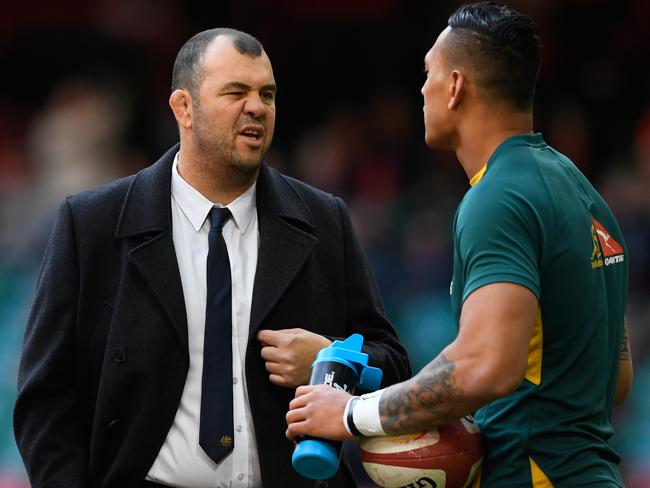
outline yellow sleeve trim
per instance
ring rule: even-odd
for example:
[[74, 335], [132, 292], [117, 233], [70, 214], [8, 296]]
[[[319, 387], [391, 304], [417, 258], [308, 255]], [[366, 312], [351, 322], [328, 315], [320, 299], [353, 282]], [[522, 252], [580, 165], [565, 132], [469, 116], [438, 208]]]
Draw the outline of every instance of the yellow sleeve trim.
[[543, 349], [543, 328], [540, 308], [538, 307], [535, 320], [533, 327], [533, 332], [529, 344], [528, 364], [525, 379], [538, 386], [541, 382], [542, 361]]
[[553, 484], [551, 482], [545, 474], [539, 467], [532, 458], [529, 457], [530, 467], [531, 471], [532, 485], [533, 488], [553, 488]]
[[470, 186], [473, 186], [479, 182], [482, 178], [485, 173], [487, 168], [487, 164], [486, 163], [470, 180]]

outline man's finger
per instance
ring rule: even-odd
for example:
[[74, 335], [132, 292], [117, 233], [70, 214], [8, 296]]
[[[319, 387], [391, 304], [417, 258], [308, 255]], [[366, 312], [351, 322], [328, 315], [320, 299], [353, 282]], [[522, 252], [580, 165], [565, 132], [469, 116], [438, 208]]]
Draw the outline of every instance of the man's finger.
[[305, 421], [306, 419], [305, 412], [305, 408], [296, 408], [288, 411], [285, 416], [287, 424], [289, 425], [293, 423]]
[[258, 341], [264, 344], [273, 346], [277, 346], [281, 340], [283, 336], [282, 332], [268, 329], [258, 331], [257, 336]]
[[261, 349], [261, 356], [264, 360], [269, 361], [279, 362], [282, 358], [280, 356], [278, 348], [274, 346], [266, 346]]
[[268, 372], [274, 374], [279, 374], [279, 375], [284, 373], [285, 368], [283, 368], [281, 363], [278, 363], [270, 361], [266, 361], [265, 363], [265, 367]]
[[270, 374], [269, 377], [270, 382], [278, 386], [290, 386], [289, 382], [288, 381], [283, 375], [277, 374]]
[[287, 429], [285, 433], [286, 437], [291, 440], [294, 440], [295, 437], [300, 435], [307, 434], [307, 428], [308, 426], [307, 421], [303, 421], [297, 422], [288, 425]]
[[295, 398], [297, 398], [306, 394], [313, 390], [314, 386], [312, 385], [302, 385], [304, 386], [299, 386], [296, 390], [295, 394]]
[[306, 395], [302, 395], [300, 396], [296, 396], [289, 404], [289, 409], [291, 410], [301, 408], [307, 405], [308, 401], [308, 397], [304, 396]]

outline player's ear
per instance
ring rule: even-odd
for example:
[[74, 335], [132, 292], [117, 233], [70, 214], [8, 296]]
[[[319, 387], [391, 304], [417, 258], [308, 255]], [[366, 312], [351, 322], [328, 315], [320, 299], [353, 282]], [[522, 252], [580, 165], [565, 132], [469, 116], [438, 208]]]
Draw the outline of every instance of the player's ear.
[[172, 92], [169, 99], [169, 104], [173, 112], [179, 126], [188, 129], [192, 127], [192, 98], [188, 90], [182, 89], [177, 89]]
[[464, 95], [465, 83], [465, 77], [462, 72], [456, 70], [452, 70], [449, 77], [448, 86], [448, 110], [455, 110], [459, 105]]

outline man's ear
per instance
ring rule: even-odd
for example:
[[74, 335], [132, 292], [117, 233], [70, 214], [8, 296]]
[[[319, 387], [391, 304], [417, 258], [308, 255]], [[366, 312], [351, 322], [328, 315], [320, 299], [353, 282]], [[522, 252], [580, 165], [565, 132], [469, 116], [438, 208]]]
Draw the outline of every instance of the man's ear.
[[177, 89], [172, 92], [169, 99], [169, 104], [173, 112], [179, 126], [188, 129], [192, 127], [192, 98], [189, 92], [183, 89]]
[[465, 77], [462, 72], [457, 70], [453, 70], [450, 75], [448, 89], [448, 109], [453, 110], [457, 109], [464, 96], [465, 81]]

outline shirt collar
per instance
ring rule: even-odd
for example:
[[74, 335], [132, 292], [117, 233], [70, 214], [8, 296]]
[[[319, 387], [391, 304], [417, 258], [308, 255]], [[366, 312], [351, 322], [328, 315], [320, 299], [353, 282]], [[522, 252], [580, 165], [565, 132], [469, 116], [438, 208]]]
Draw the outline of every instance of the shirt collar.
[[543, 146], [546, 144], [541, 133], [522, 133], [507, 138], [499, 144], [490, 157], [488, 161], [470, 180], [470, 186], [475, 186], [483, 177], [488, 167], [495, 159], [501, 153], [513, 145], [521, 144], [522, 142], [529, 145]]
[[[214, 203], [209, 200], [182, 178], [178, 172], [178, 167], [179, 153], [177, 153], [174, 159], [172, 170], [171, 192], [173, 197], [196, 231], [200, 230], [210, 211], [214, 206], [221, 207], [223, 205]], [[256, 210], [256, 190], [257, 182], [255, 181], [249, 188], [226, 207], [230, 210], [235, 224], [243, 235], [245, 234]]]
[[487, 165], [486, 163], [470, 180], [470, 186], [473, 186], [477, 184], [483, 177], [487, 169]]

